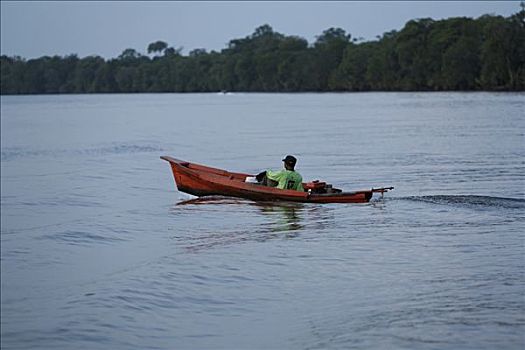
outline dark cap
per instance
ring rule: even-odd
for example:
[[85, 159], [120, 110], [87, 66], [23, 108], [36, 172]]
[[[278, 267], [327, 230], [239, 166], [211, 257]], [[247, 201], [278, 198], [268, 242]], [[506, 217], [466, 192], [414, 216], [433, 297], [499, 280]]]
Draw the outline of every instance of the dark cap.
[[287, 155], [282, 161], [291, 166], [294, 167], [297, 161], [297, 160], [294, 156], [290, 155]]

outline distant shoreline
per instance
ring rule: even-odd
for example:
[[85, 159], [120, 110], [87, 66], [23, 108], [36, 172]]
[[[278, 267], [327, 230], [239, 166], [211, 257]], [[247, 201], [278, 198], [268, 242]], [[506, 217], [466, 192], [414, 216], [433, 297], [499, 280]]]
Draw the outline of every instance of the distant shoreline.
[[[233, 96], [238, 95], [305, 95], [309, 94], [313, 95], [324, 94], [400, 94], [442, 94], [446, 93], [469, 94], [525, 94], [525, 90], [507, 91], [472, 90], [471, 90], [444, 90], [440, 91], [325, 91], [317, 92], [313, 91], [307, 92], [256, 92], [252, 91], [248, 92], [240, 91], [236, 91], [229, 92], [223, 95]], [[92, 93], [42, 93], [20, 94], [1, 94], [0, 97], [7, 97], [56, 96], [91, 96], [144, 95], [221, 95], [221, 92], [94, 92]]]
[[29, 60], [19, 57], [0, 56], [0, 95], [122, 93], [217, 93], [222, 91], [249, 93], [360, 92], [460, 92], [483, 91], [492, 92], [525, 91], [525, 7], [510, 17], [487, 15], [474, 19], [463, 17], [435, 21], [429, 18], [408, 21], [402, 30], [385, 33], [375, 41], [362, 42], [339, 28], [328, 28], [311, 45], [305, 39], [274, 32], [269, 25], [260, 26], [250, 35], [244, 38], [231, 40], [226, 48], [220, 52], [197, 49], [184, 56], [176, 49], [161, 41], [152, 42], [147, 49], [149, 55], [143, 55], [133, 49], [125, 49], [119, 57], [107, 60], [96, 55], [80, 58], [75, 55], [63, 56], [46, 56]]

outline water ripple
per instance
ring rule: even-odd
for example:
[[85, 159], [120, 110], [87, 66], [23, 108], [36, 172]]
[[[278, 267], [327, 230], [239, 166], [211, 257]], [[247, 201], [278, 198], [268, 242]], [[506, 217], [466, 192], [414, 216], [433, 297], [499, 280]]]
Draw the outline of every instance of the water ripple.
[[55, 241], [62, 242], [73, 245], [80, 245], [103, 244], [109, 244], [127, 240], [123, 236], [119, 236], [104, 234], [100, 230], [92, 231], [68, 230], [60, 231], [55, 233], [43, 235], [39, 239], [49, 239]]
[[426, 196], [417, 196], [399, 197], [394, 199], [401, 200], [417, 201], [443, 205], [461, 206], [473, 208], [484, 208], [517, 209], [524, 210], [525, 208], [525, 199], [510, 198], [473, 195], [428, 195]]
[[157, 153], [165, 151], [165, 149], [156, 145], [145, 145], [130, 143], [113, 143], [109, 145], [101, 147], [82, 148], [72, 149], [40, 149], [36, 150], [19, 147], [8, 147], [2, 148], [1, 155], [1, 161], [10, 161], [22, 158], [38, 158], [42, 157], [49, 158], [60, 158], [70, 156], [98, 156], [119, 155], [141, 153]]

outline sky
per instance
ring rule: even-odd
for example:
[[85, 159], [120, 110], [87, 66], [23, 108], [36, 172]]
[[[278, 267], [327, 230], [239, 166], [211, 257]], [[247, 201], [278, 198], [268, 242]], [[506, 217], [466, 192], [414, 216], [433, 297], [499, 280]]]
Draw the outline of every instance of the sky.
[[149, 43], [161, 40], [176, 48], [183, 48], [183, 55], [196, 48], [220, 51], [233, 39], [243, 38], [253, 33], [255, 28], [268, 23], [275, 31], [285, 35], [295, 35], [306, 39], [310, 44], [325, 30], [331, 27], [340, 27], [355, 38], [362, 38], [366, 40], [375, 40], [376, 36], [392, 30], [400, 30], [408, 20], [420, 18], [442, 19], [452, 17], [467, 17], [476, 18], [484, 14], [508, 16], [519, 11], [521, 1], [209, 1], [14, 1], [0, 0], [1, 18], [1, 54], [11, 56], [17, 55], [26, 58], [34, 58], [44, 56], [76, 54], [80, 57], [98, 55], [107, 58], [116, 57], [129, 47], [145, 54]]

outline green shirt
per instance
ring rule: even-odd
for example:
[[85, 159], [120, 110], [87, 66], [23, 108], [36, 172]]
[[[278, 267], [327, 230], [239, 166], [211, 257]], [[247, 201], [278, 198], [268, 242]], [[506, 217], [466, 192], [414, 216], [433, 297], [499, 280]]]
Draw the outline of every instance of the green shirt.
[[302, 177], [299, 173], [295, 171], [287, 170], [275, 171], [267, 170], [266, 174], [267, 178], [278, 182], [277, 188], [282, 189], [296, 190], [299, 191], [304, 192], [304, 189], [302, 185]]

